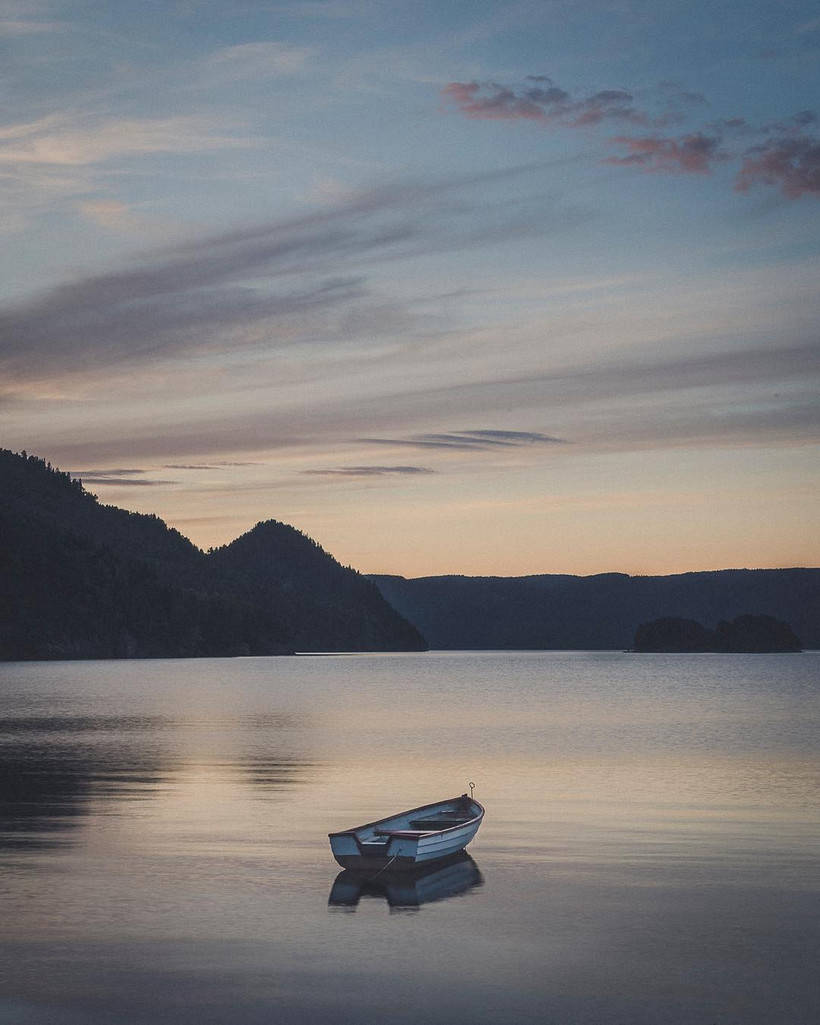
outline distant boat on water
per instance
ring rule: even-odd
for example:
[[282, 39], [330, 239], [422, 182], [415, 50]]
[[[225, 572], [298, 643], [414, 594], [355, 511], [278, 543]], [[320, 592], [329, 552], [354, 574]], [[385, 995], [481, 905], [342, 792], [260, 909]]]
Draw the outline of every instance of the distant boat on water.
[[335, 859], [342, 867], [362, 871], [411, 870], [420, 865], [437, 862], [462, 851], [477, 833], [485, 813], [483, 806], [471, 796], [463, 794], [457, 797], [394, 814], [385, 818], [345, 830], [329, 833], [330, 846]]

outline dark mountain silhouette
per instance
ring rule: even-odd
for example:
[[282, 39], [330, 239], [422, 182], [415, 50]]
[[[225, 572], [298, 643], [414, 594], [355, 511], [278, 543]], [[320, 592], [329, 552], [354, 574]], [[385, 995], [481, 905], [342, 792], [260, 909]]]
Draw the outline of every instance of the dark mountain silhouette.
[[778, 652], [796, 652], [802, 650], [802, 643], [789, 624], [770, 616], [748, 614], [735, 618], [732, 622], [720, 621], [715, 630], [715, 650], [719, 652], [742, 652], [755, 653]]
[[671, 617], [663, 617], [647, 623], [640, 624], [636, 631], [632, 647], [634, 651], [649, 652], [704, 652], [712, 650], [714, 639], [714, 633], [695, 620]]
[[132, 513], [100, 503], [78, 483], [37, 457], [0, 450], [0, 658], [89, 658], [275, 654], [295, 650], [418, 650], [426, 647], [420, 635], [389, 606], [372, 583], [351, 569], [343, 568], [309, 538], [282, 524], [263, 523], [233, 544], [206, 555], [156, 516]]
[[544, 575], [512, 578], [448, 576], [408, 579], [397, 576], [371, 575], [388, 601], [423, 633], [432, 648], [452, 650], [533, 649], [623, 649], [631, 647], [637, 626], [661, 615], [710, 623], [732, 620], [750, 612], [788, 621], [808, 648], [820, 648], [820, 569], [779, 569], [775, 570], [727, 570], [652, 577], [607, 574], [594, 576]]
[[771, 616], [746, 614], [728, 622], [722, 619], [713, 631], [693, 620], [665, 617], [640, 625], [636, 631], [632, 650], [639, 652], [702, 652], [725, 653], [777, 653], [796, 652], [802, 650], [801, 642], [789, 625]]
[[295, 649], [304, 651], [385, 650], [420, 650], [426, 647], [421, 635], [387, 603], [374, 583], [354, 570], [340, 565], [314, 541], [291, 526], [271, 520], [259, 524], [227, 546], [212, 551], [209, 557], [212, 571], [224, 590], [269, 611]]

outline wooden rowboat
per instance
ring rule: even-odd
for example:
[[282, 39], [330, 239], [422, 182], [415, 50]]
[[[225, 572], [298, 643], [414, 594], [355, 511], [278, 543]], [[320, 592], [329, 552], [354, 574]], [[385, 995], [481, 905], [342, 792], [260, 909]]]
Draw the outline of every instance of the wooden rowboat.
[[401, 812], [379, 820], [345, 830], [329, 833], [330, 846], [335, 859], [343, 867], [362, 871], [405, 870], [448, 857], [464, 849], [477, 833], [485, 812], [483, 806], [466, 793], [457, 797]]

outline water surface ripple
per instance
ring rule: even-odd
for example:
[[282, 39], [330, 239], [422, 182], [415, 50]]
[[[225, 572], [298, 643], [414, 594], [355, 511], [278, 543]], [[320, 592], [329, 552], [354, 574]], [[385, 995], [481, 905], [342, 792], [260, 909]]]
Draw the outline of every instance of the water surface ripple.
[[[820, 687], [820, 656], [646, 655], [570, 652], [503, 652], [201, 660], [0, 664], [0, 1025], [266, 1025], [383, 1023], [615, 1025], [805, 1025], [817, 1020], [816, 951], [820, 945]], [[356, 878], [331, 861], [326, 832], [463, 791], [473, 779], [488, 815], [468, 855], [407, 880]]]

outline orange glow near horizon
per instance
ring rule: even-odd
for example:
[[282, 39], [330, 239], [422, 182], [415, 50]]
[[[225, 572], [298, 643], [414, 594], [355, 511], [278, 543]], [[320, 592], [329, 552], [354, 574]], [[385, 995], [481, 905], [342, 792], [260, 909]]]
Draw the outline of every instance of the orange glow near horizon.
[[809, 447], [763, 452], [752, 482], [735, 468], [732, 451], [591, 455], [506, 471], [509, 490], [499, 497], [488, 479], [459, 469], [452, 478], [436, 473], [410, 482], [376, 479], [317, 482], [271, 463], [219, 470], [209, 475], [170, 469], [149, 471], [181, 478], [178, 484], [139, 488], [114, 484], [95, 487], [102, 500], [143, 512], [155, 512], [203, 549], [229, 543], [263, 519], [285, 521], [315, 539], [340, 562], [367, 573], [389, 573], [412, 577], [450, 574], [515, 576], [539, 573], [660, 575], [728, 568], [777, 568], [820, 565], [816, 525], [807, 514], [820, 496], [808, 477], [817, 453]]

